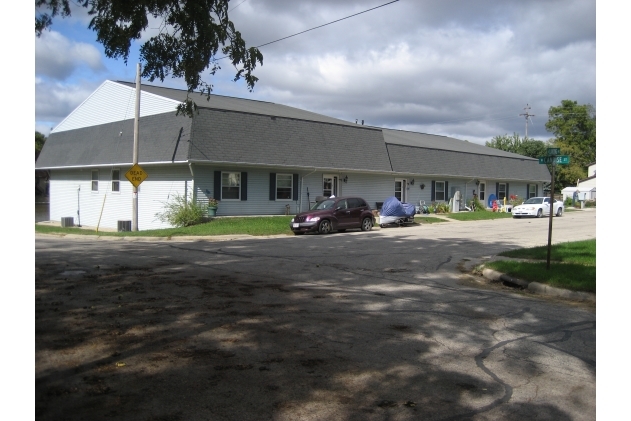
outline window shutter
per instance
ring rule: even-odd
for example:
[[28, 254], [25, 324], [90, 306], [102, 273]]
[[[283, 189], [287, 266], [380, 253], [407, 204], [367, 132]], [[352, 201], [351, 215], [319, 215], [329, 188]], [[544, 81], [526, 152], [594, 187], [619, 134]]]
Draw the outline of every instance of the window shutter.
[[298, 186], [299, 184], [299, 175], [297, 174], [293, 174], [293, 200], [295, 201], [299, 200]]
[[430, 199], [433, 203], [435, 200], [435, 180], [432, 180], [431, 183], [431, 199]]
[[221, 200], [221, 171], [214, 171], [214, 190], [213, 194], [215, 199], [220, 200]]
[[536, 196], [538, 196], [538, 183], [536, 186]]
[[241, 200], [243, 201], [247, 201], [247, 172], [241, 172]]
[[269, 200], [271, 201], [275, 201], [276, 197], [276, 173], [270, 173], [269, 192]]
[[499, 200], [499, 183], [500, 182], [496, 183], [496, 199]]
[[506, 183], [506, 190], [505, 197], [508, 199], [506, 200], [510, 199], [509, 190], [509, 183]]
[[445, 201], [449, 202], [449, 190], [448, 183], [449, 182], [445, 181], [445, 188], [444, 197]]
[[527, 184], [527, 190], [525, 198], [528, 199], [529, 197], [529, 192], [530, 192], [529, 188], [530, 184]]

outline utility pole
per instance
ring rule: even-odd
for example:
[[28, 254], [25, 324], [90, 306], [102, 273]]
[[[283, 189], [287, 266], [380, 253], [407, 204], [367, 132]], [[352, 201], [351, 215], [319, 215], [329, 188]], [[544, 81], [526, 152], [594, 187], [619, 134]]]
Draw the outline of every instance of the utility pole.
[[533, 114], [529, 114], [529, 111], [531, 108], [528, 103], [525, 108], [524, 106], [525, 113], [520, 114], [520, 116], [525, 116], [526, 123], [525, 130], [525, 134], [526, 140], [528, 137], [528, 121], [529, 117], [536, 116]]
[[[134, 166], [138, 164], [138, 154], [139, 132], [140, 97], [141, 88], [140, 85], [140, 63], [137, 64], [136, 85], [136, 97], [135, 110], [134, 133], [133, 158], [133, 164]], [[132, 231], [138, 231], [138, 188], [135, 184], [133, 187], [133, 200]]]

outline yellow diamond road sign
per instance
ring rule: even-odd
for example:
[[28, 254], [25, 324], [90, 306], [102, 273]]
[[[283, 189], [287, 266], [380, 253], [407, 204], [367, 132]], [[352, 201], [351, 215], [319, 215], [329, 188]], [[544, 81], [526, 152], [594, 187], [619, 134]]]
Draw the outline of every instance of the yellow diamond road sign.
[[125, 173], [125, 177], [137, 188], [147, 177], [147, 173], [136, 163], [130, 170]]

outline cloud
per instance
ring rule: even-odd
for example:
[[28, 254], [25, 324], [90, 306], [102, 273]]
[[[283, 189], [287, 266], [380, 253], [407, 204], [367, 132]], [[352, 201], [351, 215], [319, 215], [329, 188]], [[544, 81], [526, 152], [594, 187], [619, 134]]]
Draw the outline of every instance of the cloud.
[[105, 70], [101, 55], [98, 49], [91, 44], [80, 42], [73, 42], [58, 32], [54, 31], [45, 31], [41, 37], [35, 39], [35, 53], [36, 75], [48, 77], [52, 79], [62, 81], [67, 79], [81, 68], [85, 67], [94, 72], [101, 72]]
[[[528, 127], [528, 136], [543, 140], [552, 137], [544, 128], [548, 109], [567, 98], [596, 106], [596, 41], [594, 0], [532, 0], [528, 2], [509, 0], [451, 1], [428, 0], [421, 2], [402, 1], [262, 47], [264, 65], [253, 72], [260, 79], [253, 92], [248, 92], [243, 82], [231, 82], [236, 70], [225, 60], [219, 62], [223, 68], [214, 76], [207, 75], [205, 80], [213, 84], [215, 93], [278, 103], [301, 108], [349, 121], [364, 120], [365, 124], [446, 135], [481, 143], [497, 135], [517, 133], [523, 136], [525, 128], [524, 108], [528, 103], [534, 116]], [[242, 3], [229, 14], [249, 46], [255, 46], [294, 34], [384, 4], [386, 0], [318, 0], [249, 0]], [[120, 68], [105, 76], [114, 80], [131, 80], [127, 69]], [[168, 78], [162, 86], [184, 88], [182, 81]], [[156, 32], [151, 28], [141, 41]], [[149, 28], [159, 26], [153, 20]]]
[[35, 84], [35, 97], [36, 127], [42, 128], [41, 132], [46, 134], [57, 125], [84, 101], [101, 83], [82, 82], [78, 84], [50, 83], [41, 82]]

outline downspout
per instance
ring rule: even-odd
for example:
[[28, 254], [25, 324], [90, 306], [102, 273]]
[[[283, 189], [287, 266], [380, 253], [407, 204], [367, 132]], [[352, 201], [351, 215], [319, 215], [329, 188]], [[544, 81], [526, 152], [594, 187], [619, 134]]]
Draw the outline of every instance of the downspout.
[[[192, 190], [193, 188], [192, 201], [194, 203], [196, 203], [196, 195], [195, 182], [195, 178], [193, 168], [193, 166], [191, 162], [189, 162], [189, 168], [192, 178]], [[187, 194], [187, 192], [184, 193]]]
[[302, 212], [302, 201], [303, 203], [302, 194], [304, 182], [304, 178], [309, 175], [314, 174], [312, 173], [316, 172], [316, 168], [314, 166], [314, 170], [312, 172], [305, 175], [301, 178], [300, 195], [300, 204], [299, 208], [298, 213]]

